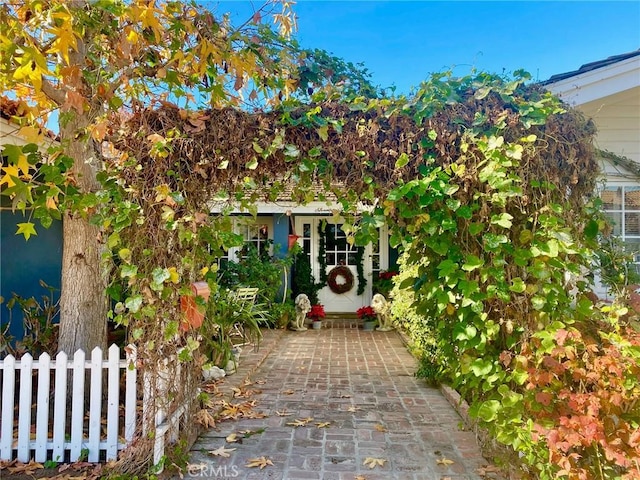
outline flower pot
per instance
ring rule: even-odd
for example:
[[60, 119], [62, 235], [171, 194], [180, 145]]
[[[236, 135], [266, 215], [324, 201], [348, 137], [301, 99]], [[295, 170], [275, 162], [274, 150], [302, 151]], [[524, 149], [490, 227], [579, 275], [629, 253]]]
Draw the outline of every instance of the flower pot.
[[374, 320], [372, 321], [364, 321], [363, 326], [363, 330], [366, 331], [373, 331], [375, 327], [376, 323], [376, 321]]
[[312, 324], [313, 329], [314, 329], [318, 330], [322, 328], [322, 322], [320, 321], [313, 321]]

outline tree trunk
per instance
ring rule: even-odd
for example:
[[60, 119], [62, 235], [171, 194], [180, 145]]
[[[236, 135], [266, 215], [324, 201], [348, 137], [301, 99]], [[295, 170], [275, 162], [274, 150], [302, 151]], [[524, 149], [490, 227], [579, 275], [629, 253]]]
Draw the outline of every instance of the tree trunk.
[[[106, 294], [106, 277], [101, 268], [102, 245], [98, 240], [99, 228], [89, 224], [88, 218], [79, 213], [69, 212], [63, 217], [63, 254], [60, 311], [59, 351], [65, 351], [70, 355], [78, 349], [83, 349], [87, 354], [97, 346], [104, 349], [106, 345], [106, 335], [108, 304]], [[90, 122], [86, 115], [77, 115], [77, 118], [60, 127], [60, 139], [66, 154], [75, 160], [73, 169], [78, 186], [83, 193], [96, 192], [99, 187], [96, 176], [101, 160], [93, 150], [91, 141], [77, 136], [84, 134], [86, 127]]]

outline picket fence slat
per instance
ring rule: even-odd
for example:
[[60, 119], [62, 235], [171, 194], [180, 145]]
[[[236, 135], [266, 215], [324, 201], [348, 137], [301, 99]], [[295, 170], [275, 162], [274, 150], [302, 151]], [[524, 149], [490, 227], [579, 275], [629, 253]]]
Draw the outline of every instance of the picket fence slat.
[[108, 373], [107, 423], [108, 427], [107, 434], [106, 457], [107, 461], [116, 459], [118, 451], [119, 405], [119, 381], [120, 377], [119, 358], [119, 350], [116, 345], [112, 345], [108, 351]]
[[136, 431], [136, 393], [137, 371], [135, 367], [135, 363], [137, 359], [135, 349], [133, 349], [126, 368], [125, 411], [125, 441], [128, 443], [132, 442]]
[[33, 357], [29, 354], [25, 354], [21, 360], [22, 365], [20, 379], [19, 411], [18, 416], [18, 447], [17, 460], [24, 462], [28, 462], [30, 457], [29, 446], [31, 418], [32, 384], [31, 380], [33, 367]]
[[89, 452], [88, 459], [91, 463], [99, 461], [99, 454], [100, 432], [102, 393], [102, 350], [96, 347], [91, 354], [91, 370], [90, 393], [89, 418], [89, 437], [88, 448]]
[[9, 356], [3, 363], [2, 405], [2, 417], [1, 415], [2, 424], [0, 428], [0, 459], [10, 459], [12, 451], [13, 435], [14, 411], [13, 407], [15, 390], [15, 357]]
[[82, 452], [82, 447], [84, 424], [84, 407], [85, 373], [85, 352], [81, 350], [77, 350], [74, 355], [73, 362], [72, 393], [71, 428], [71, 449], [70, 453], [72, 462], [78, 461]]
[[64, 457], [64, 444], [65, 438], [67, 410], [66, 405], [66, 400], [68, 381], [68, 355], [64, 352], [59, 352], [56, 357], [54, 409], [53, 430], [53, 441], [52, 460], [57, 461], [61, 461]]
[[47, 444], [49, 413], [50, 370], [50, 357], [46, 352], [39, 357], [38, 368], [38, 379], [37, 408], [36, 431], [36, 452], [35, 459], [38, 463], [46, 461], [47, 451]]
[[[125, 348], [125, 360], [120, 359], [121, 349], [112, 344], [106, 357], [99, 347], [91, 352], [89, 362], [83, 350], [76, 351], [71, 358], [64, 352], [59, 352], [53, 360], [48, 354], [43, 354], [36, 360], [28, 353], [19, 360], [10, 355], [0, 361], [2, 376], [0, 412], [0, 460], [15, 460], [29, 462], [32, 458], [41, 463], [50, 459], [57, 462], [76, 461], [86, 454], [90, 462], [117, 460], [119, 453], [139, 436], [153, 428], [155, 441], [153, 456], [155, 464], [163, 458], [165, 445], [178, 439], [181, 418], [187, 413], [186, 405], [177, 406], [169, 416], [165, 403], [167, 396], [156, 394], [180, 382], [183, 370], [176, 358], [164, 359], [154, 378], [147, 371], [140, 379], [144, 382], [140, 392], [137, 385], [138, 378], [136, 350], [132, 345]], [[138, 393], [142, 392], [143, 420], [138, 420]], [[119, 393], [124, 378], [124, 394]], [[70, 406], [66, 403], [70, 395]], [[103, 399], [103, 387], [106, 391]]]

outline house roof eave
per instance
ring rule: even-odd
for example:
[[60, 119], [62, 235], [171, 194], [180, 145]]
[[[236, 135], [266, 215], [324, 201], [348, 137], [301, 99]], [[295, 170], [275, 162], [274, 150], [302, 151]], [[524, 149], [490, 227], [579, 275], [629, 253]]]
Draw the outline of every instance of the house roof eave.
[[555, 75], [548, 80], [542, 83], [543, 86], [570, 104], [575, 105], [581, 105], [593, 101], [640, 86], [640, 50], [631, 53], [608, 58], [609, 59], [584, 65], [576, 71], [563, 74]]

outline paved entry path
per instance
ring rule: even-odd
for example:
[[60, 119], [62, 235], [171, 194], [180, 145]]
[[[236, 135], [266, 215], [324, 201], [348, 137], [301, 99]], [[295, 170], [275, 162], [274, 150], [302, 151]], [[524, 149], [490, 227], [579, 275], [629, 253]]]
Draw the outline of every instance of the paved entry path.
[[[270, 351], [262, 363], [250, 376], [253, 384], [243, 388], [257, 391], [248, 398], [234, 398], [232, 404], [255, 400], [253, 411], [266, 414], [265, 418], [241, 418], [222, 422], [199, 438], [191, 452], [191, 467], [184, 478], [206, 478], [355, 480], [393, 479], [462, 480], [479, 479], [478, 469], [486, 465], [472, 432], [461, 430], [462, 420], [438, 389], [427, 387], [423, 381], [413, 376], [417, 366], [397, 332], [367, 332], [353, 328], [330, 328], [303, 332], [280, 332], [269, 338], [266, 346]], [[250, 460], [262, 457], [274, 465], [249, 468]], [[225, 452], [230, 456], [214, 456], [207, 452], [223, 447], [237, 450]], [[241, 443], [227, 443], [224, 438], [233, 433], [243, 438]], [[363, 463], [373, 458], [373, 470]], [[247, 436], [241, 431], [252, 431]], [[287, 425], [298, 422], [300, 426]]]

